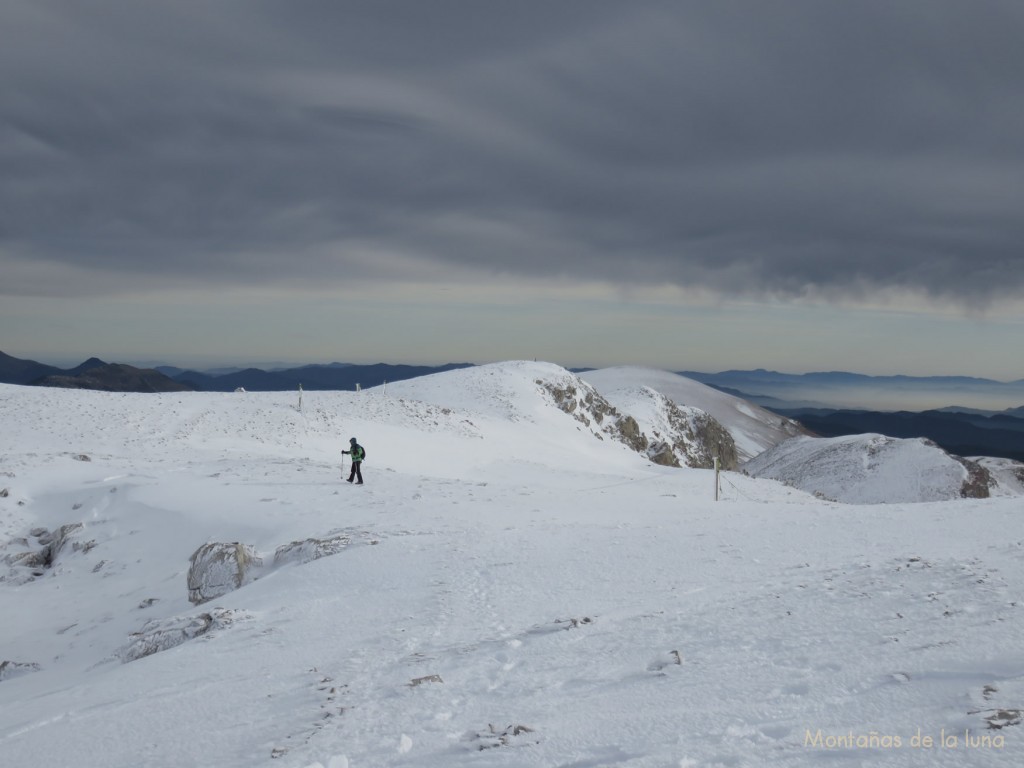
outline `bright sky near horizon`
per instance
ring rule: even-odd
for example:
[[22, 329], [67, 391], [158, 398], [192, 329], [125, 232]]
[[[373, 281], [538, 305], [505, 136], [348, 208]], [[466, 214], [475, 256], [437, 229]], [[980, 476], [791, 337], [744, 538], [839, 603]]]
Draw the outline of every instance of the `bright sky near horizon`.
[[674, 370], [758, 368], [1023, 378], [1019, 354], [1024, 334], [1024, 90], [1024, 5], [1007, 0], [822, 3], [811, 0], [721, 3], [584, 1], [496, 3], [461, 0], [301, 3], [100, 0], [86, 8], [70, 0], [7, 0], [0, 10], [0, 347], [5, 353], [59, 365], [94, 355], [116, 362], [159, 361], [186, 366], [259, 362], [476, 362], [538, 358], [569, 366], [647, 365]]

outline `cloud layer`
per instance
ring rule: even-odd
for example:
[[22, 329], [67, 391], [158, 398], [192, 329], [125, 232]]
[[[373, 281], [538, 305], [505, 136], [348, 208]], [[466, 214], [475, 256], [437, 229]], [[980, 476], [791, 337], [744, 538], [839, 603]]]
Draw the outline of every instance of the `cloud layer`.
[[105, 0], [86, 7], [70, 0], [8, 0], [3, 4], [0, 97], [0, 291], [13, 295], [69, 296], [195, 285], [402, 279], [427, 281], [570, 277], [630, 286], [679, 285], [735, 295], [864, 297], [883, 289], [910, 290], [940, 302], [977, 306], [1019, 295], [1024, 280], [1024, 91], [1024, 6], [1017, 2], [712, 2], [303, 2]]

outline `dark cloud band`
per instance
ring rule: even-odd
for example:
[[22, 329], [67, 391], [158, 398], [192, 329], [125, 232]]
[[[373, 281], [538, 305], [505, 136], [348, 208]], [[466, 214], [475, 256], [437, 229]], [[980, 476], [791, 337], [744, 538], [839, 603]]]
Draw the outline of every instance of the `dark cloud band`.
[[[392, 251], [444, 268], [536, 276], [572, 274], [620, 283], [693, 285], [729, 294], [855, 295], [889, 287], [919, 290], [939, 300], [975, 305], [1018, 294], [1024, 282], [1024, 183], [1023, 6], [1016, 2], [702, 3], [419, 3], [101, 2], [84, 11], [74, 2], [9, 0], [0, 12], [5, 43], [0, 52], [0, 264], [42, 261], [75, 267], [66, 284], [49, 268], [45, 291], [70, 295], [83, 288], [82, 271], [120, 275], [110, 286], [168, 280], [271, 282], [294, 273], [297, 259], [311, 279], [328, 281], [361, 271], [377, 279], [385, 269], [353, 254]], [[42, 291], [25, 280], [4, 280], [4, 292]]]

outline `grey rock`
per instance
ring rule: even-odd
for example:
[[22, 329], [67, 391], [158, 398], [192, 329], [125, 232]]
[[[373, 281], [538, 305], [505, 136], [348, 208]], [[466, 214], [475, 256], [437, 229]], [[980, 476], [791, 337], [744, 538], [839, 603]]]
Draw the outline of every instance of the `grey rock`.
[[126, 663], [178, 646], [188, 641], [208, 634], [212, 631], [230, 626], [234, 620], [234, 612], [229, 610], [216, 609], [194, 616], [152, 620], [145, 623], [140, 631], [132, 634], [128, 643], [117, 652], [117, 656]]
[[310, 562], [317, 559], [339, 553], [349, 545], [351, 537], [347, 535], [340, 535], [326, 539], [309, 538], [301, 541], [295, 541], [277, 548], [274, 557], [274, 564], [279, 565], [293, 562], [301, 564]]
[[237, 542], [227, 543], [211, 542], [200, 547], [190, 558], [190, 568], [187, 576], [190, 603], [200, 604], [221, 596], [239, 588], [251, 579], [253, 570], [262, 566], [262, 560], [251, 546]]
[[38, 671], [42, 668], [36, 663], [24, 663], [5, 660], [6, 661], [0, 662], [0, 681], [1, 681]]

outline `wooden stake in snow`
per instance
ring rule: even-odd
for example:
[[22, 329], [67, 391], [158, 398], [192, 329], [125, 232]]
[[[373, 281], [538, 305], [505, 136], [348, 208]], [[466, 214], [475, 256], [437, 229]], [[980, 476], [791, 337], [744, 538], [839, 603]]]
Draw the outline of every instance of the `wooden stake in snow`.
[[715, 501], [719, 501], [720, 477], [720, 462], [717, 456], [714, 459], [715, 481], [715, 490], [714, 497]]

